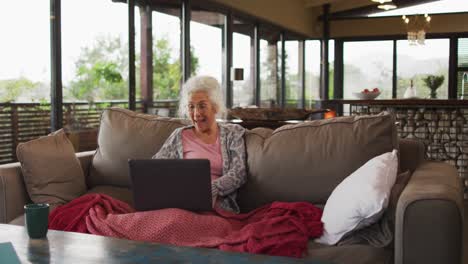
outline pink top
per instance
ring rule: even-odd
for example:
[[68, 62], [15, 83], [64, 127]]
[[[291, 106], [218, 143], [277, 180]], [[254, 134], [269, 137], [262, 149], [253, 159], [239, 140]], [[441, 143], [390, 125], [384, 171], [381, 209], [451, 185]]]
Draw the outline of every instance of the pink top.
[[182, 131], [183, 159], [207, 159], [210, 161], [211, 179], [212, 181], [222, 176], [222, 159], [220, 138], [218, 136], [215, 144], [209, 144], [205, 143], [197, 137], [192, 129], [186, 129]]

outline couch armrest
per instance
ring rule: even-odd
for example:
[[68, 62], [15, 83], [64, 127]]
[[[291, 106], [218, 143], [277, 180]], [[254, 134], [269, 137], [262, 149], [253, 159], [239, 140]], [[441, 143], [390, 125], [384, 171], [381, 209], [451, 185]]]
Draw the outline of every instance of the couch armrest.
[[463, 213], [463, 187], [455, 167], [446, 163], [425, 161], [416, 168], [408, 184], [402, 193], [397, 205], [395, 233], [395, 264], [410, 264], [461, 263], [462, 259]]
[[30, 201], [29, 195], [26, 190], [24, 182], [21, 171], [21, 166], [19, 162], [0, 165], [0, 223], [8, 223], [20, 215], [24, 212], [23, 206]]

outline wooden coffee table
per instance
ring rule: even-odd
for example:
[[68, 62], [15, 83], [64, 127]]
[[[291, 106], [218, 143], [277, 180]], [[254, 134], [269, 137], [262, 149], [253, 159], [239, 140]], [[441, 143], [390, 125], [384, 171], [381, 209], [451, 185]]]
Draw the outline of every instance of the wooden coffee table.
[[[300, 263], [323, 264], [325, 262], [292, 258], [229, 252], [213, 249], [169, 246], [155, 243], [149, 243], [78, 233], [49, 230], [47, 238], [41, 239], [29, 239], [25, 227], [5, 224], [0, 224], [0, 242], [11, 242], [22, 263], [127, 263], [234, 263], [285, 263]], [[2, 263], [2, 256], [0, 256], [0, 263]]]

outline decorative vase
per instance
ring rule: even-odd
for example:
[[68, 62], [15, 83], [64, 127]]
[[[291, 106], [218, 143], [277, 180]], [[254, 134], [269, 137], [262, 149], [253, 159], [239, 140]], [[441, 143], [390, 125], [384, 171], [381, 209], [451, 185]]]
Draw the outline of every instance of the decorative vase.
[[413, 82], [411, 79], [410, 85], [405, 91], [404, 96], [402, 96], [406, 99], [415, 98], [417, 98], [417, 93], [415, 87], [413, 86]]
[[443, 83], [445, 78], [444, 75], [427, 75], [427, 77], [423, 78], [423, 80], [428, 88], [430, 89], [430, 98], [432, 99], [436, 99], [437, 97], [437, 90]]

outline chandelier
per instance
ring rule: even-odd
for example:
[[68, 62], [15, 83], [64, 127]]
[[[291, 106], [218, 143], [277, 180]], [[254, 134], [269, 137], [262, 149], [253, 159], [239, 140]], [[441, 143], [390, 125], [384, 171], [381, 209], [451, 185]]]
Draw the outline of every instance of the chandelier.
[[407, 34], [407, 38], [410, 45], [424, 45], [426, 32], [429, 29], [431, 18], [428, 14], [423, 15], [417, 15], [409, 16], [403, 15], [402, 18], [406, 26]]

